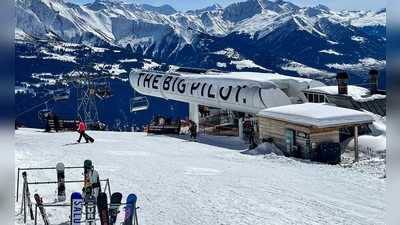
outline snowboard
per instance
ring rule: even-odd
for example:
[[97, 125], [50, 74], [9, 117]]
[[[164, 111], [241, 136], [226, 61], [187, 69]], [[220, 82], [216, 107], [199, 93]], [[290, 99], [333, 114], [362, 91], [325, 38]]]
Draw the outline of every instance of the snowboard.
[[92, 144], [94, 141], [94, 139], [85, 132], [83, 135], [84, 136], [85, 136], [87, 140], [89, 140]]
[[66, 199], [65, 185], [64, 180], [65, 182], [65, 176], [64, 174], [65, 168], [64, 164], [60, 162], [56, 165], [58, 186], [57, 190], [58, 196], [58, 201], [65, 201]]
[[45, 225], [50, 225], [50, 223], [47, 216], [46, 212], [43, 206], [43, 201], [41, 197], [36, 193], [34, 196], [34, 197], [39, 208], [40, 214], [41, 214]]
[[116, 223], [118, 213], [120, 212], [119, 210], [120, 204], [121, 206], [122, 194], [119, 192], [114, 192], [111, 197], [110, 205], [109, 207], [110, 221], [110, 225], [112, 225]]
[[24, 193], [25, 196], [24, 197], [26, 200], [30, 213], [31, 219], [34, 220], [34, 216], [33, 212], [31, 199], [30, 194], [30, 192], [28, 186], [27, 174], [26, 172], [22, 172], [22, 176], [23, 176], [25, 192]]
[[136, 207], [137, 196], [134, 194], [129, 194], [126, 201], [125, 213], [124, 222], [123, 224], [126, 225], [133, 225], [133, 219], [135, 215]]
[[71, 195], [71, 205], [70, 214], [71, 220], [70, 225], [79, 225], [81, 224], [82, 210], [83, 201], [82, 196], [79, 192], [73, 192]]
[[88, 195], [85, 200], [86, 204], [86, 212], [85, 210], [86, 216], [86, 225], [95, 225], [96, 210], [97, 200], [96, 202], [96, 197], [92, 195]]
[[97, 205], [100, 218], [100, 224], [103, 225], [110, 225], [109, 222], [109, 216], [107, 198], [107, 194], [103, 192], [101, 192], [97, 198]]
[[92, 187], [90, 179], [90, 172], [91, 172], [93, 167], [92, 162], [92, 161], [88, 159], [84, 161], [84, 184], [83, 193], [82, 195], [85, 200], [86, 198], [86, 196], [92, 194]]
[[93, 169], [90, 173], [89, 175], [90, 177], [90, 181], [92, 189], [91, 191], [93, 196], [94, 195], [97, 198], [99, 194], [101, 191], [101, 186], [98, 172], [97, 171]]

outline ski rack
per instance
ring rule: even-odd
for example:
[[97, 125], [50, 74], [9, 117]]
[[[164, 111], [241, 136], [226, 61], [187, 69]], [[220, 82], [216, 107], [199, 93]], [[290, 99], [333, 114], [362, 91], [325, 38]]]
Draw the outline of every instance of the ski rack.
[[[58, 183], [58, 181], [40, 181], [38, 182], [31, 182], [25, 183], [24, 181], [23, 194], [23, 200], [21, 204], [21, 214], [24, 210], [24, 223], [26, 223], [26, 196], [26, 187], [30, 184], [38, 185], [41, 184], [49, 184]], [[20, 171], [25, 170], [41, 170], [56, 169], [56, 167], [50, 167], [34, 168], [30, 167], [32, 168], [18, 168], [17, 181], [17, 185], [16, 202], [18, 202], [19, 188]], [[109, 179], [108, 178], [106, 179], [101, 179], [98, 181], [106, 181], [105, 188], [106, 191], [108, 189], [109, 194], [111, 197], [111, 192], [110, 188]], [[64, 181], [64, 183], [80, 183], [85, 181], [83, 180], [76, 180], [72, 181]], [[81, 166], [78, 166], [74, 167], [65, 167], [65, 169], [82, 169], [85, 167]], [[35, 225], [36, 223], [36, 214], [35, 216]], [[58, 205], [61, 206], [65, 206], [63, 205]]]
[[[69, 207], [72, 205], [70, 204], [42, 204], [41, 207]], [[134, 211], [135, 219], [133, 224], [136, 225], [138, 225], [137, 210], [137, 209], [141, 207], [136, 207], [136, 202], [131, 205], [134, 205]], [[37, 220], [38, 208], [39, 208], [38, 204], [34, 203], [35, 205], [35, 214], [34, 212], [35, 217], [34, 221], [34, 225], [37, 225]], [[122, 203], [122, 201], [120, 205], [128, 205], [128, 203]], [[111, 203], [107, 203], [107, 204], [109, 207]], [[83, 206], [87, 206], [87, 204], [83, 204]]]

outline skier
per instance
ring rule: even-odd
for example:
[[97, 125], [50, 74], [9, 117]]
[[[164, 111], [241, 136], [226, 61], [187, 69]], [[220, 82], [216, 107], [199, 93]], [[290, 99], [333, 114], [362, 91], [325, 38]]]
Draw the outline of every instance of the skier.
[[190, 141], [192, 141], [192, 138], [193, 136], [193, 140], [196, 141], [197, 127], [196, 123], [194, 121], [190, 120], [189, 121], [190, 125], [189, 130], [191, 132], [190, 137]]
[[78, 138], [77, 142], [80, 143], [82, 136], [83, 136], [87, 144], [89, 142], [85, 134], [85, 130], [86, 130], [84, 122], [81, 120], [79, 120], [80, 122], [78, 129], [79, 134], [80, 132], [79, 140]]

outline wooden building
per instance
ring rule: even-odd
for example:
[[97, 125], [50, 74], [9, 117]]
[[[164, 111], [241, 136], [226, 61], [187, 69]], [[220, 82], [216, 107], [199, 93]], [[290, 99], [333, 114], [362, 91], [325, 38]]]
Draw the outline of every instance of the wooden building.
[[[313, 103], [304, 103], [271, 108], [263, 110], [258, 113], [259, 119], [259, 139], [265, 139], [272, 138], [274, 144], [278, 148], [287, 156], [293, 156], [314, 161], [319, 161], [329, 163], [335, 163], [339, 162], [341, 153], [339, 137], [339, 133], [342, 128], [351, 127], [356, 127], [362, 124], [371, 124], [374, 120], [370, 114], [355, 110], [338, 107], [332, 105]], [[355, 139], [359, 138], [356, 132]]]

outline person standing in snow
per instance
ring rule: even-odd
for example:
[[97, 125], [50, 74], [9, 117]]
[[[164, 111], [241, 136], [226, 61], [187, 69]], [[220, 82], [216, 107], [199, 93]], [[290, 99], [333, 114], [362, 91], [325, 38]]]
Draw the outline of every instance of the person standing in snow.
[[82, 136], [83, 136], [87, 144], [88, 142], [88, 140], [86, 136], [84, 135], [85, 133], [86, 128], [84, 123], [81, 119], [80, 121], [79, 119], [80, 123], [78, 127], [78, 132], [80, 133], [79, 140], [78, 138], [77, 142], [80, 143]]
[[60, 128], [59, 125], [59, 118], [58, 114], [56, 114], [53, 116], [54, 122], [55, 131], [58, 132]]
[[250, 145], [253, 146], [255, 142], [254, 141], [254, 137], [255, 133], [253, 125], [252, 125], [250, 129], [249, 138]]
[[158, 125], [164, 125], [165, 124], [165, 120], [163, 116], [160, 116], [159, 118]]
[[189, 120], [189, 130], [191, 134], [190, 135], [190, 141], [192, 141], [192, 137], [195, 142], [196, 140], [197, 130], [197, 126], [195, 122], [191, 120]]

